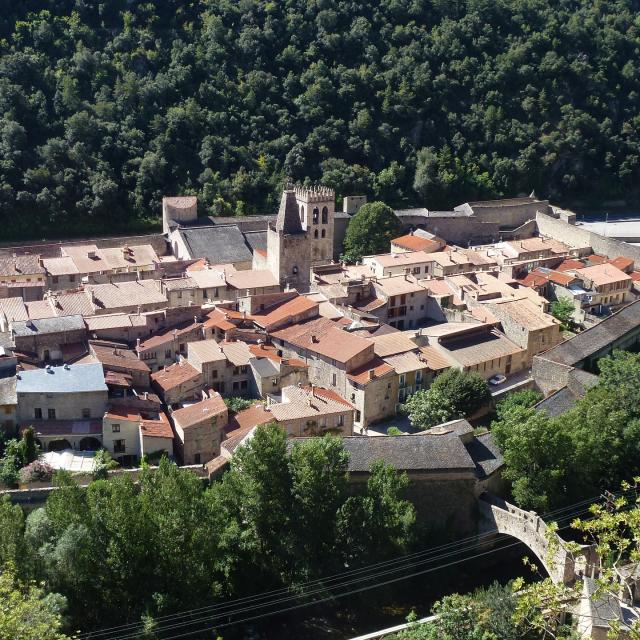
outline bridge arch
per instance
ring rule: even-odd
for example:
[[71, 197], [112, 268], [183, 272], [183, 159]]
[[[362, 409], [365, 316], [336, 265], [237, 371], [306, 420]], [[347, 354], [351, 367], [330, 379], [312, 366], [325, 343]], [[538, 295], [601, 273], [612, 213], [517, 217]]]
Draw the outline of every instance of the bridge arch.
[[481, 496], [479, 501], [481, 518], [480, 533], [495, 532], [511, 536], [519, 540], [529, 548], [545, 569], [554, 583], [572, 584], [580, 574], [589, 573], [597, 565], [593, 547], [583, 546], [578, 555], [569, 550], [564, 540], [556, 533], [551, 533], [547, 524], [536, 512], [526, 511], [490, 494], [486, 493]]

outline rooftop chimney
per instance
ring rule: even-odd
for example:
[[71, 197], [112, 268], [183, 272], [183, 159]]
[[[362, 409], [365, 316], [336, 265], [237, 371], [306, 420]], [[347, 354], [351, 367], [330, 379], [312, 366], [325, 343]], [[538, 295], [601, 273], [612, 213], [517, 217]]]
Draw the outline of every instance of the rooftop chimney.
[[375, 369], [370, 369], [368, 372], [368, 378], [369, 380], [373, 380], [375, 377]]
[[312, 334], [311, 337], [311, 342], [314, 343], [318, 343], [319, 341], [316, 335], [314, 334]]

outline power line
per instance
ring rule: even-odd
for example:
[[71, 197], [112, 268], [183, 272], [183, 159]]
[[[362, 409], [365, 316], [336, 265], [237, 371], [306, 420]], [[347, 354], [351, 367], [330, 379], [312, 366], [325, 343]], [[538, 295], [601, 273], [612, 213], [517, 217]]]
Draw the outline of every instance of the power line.
[[[304, 583], [297, 588], [301, 591], [308, 588], [321, 585], [322, 588], [311, 593], [316, 593], [330, 587], [332, 582], [339, 581], [351, 576], [369, 572], [375, 569], [401, 563], [407, 563], [413, 559], [417, 559], [423, 556], [432, 561], [452, 555], [436, 553], [468, 545], [466, 551], [476, 548], [481, 540], [489, 538], [497, 539], [501, 534], [497, 537], [494, 531], [474, 536], [385, 561], [336, 574]], [[221, 611], [237, 605], [263, 600], [269, 600], [270, 596], [282, 595], [288, 593], [292, 594], [287, 599], [303, 597], [308, 594], [292, 592], [291, 587], [284, 587], [264, 593], [232, 600], [227, 602], [184, 611], [156, 618], [156, 622], [164, 623], [187, 617], [214, 611]], [[86, 640], [99, 638], [117, 631], [124, 633], [133, 632], [134, 628], [143, 629], [143, 623], [135, 622], [80, 634], [77, 638]], [[558, 509], [547, 512], [541, 517], [546, 518], [554, 517], [584, 505], [594, 503], [593, 499], [586, 499]], [[252, 607], [256, 608], [269, 606], [269, 601]], [[362, 579], [372, 579], [376, 577], [375, 573], [370, 576], [366, 576]], [[423, 560], [407, 565], [414, 566], [427, 560]], [[233, 612], [228, 612], [224, 615], [232, 615]], [[575, 517], [576, 513], [569, 517]]]
[[[284, 609], [267, 612], [245, 619], [217, 625], [211, 628], [227, 626], [288, 611], [306, 606], [310, 606], [355, 593], [382, 586], [391, 582], [395, 582], [450, 566], [456, 564], [521, 544], [520, 540], [502, 547], [461, 559], [442, 565], [419, 571], [412, 574], [402, 576], [350, 591], [344, 594], [332, 595], [309, 602], [299, 604]], [[211, 621], [217, 618], [233, 616], [241, 613], [272, 606], [276, 604], [311, 596], [327, 590], [323, 588], [315, 591], [299, 594], [276, 600], [196, 619], [169, 625], [162, 628], [153, 629], [157, 633], [161, 633], [190, 626], [194, 624]], [[357, 579], [344, 582], [334, 588], [340, 588], [396, 573], [427, 562], [432, 563], [437, 560], [452, 556], [458, 555], [460, 550], [439, 555], [382, 572], [375, 573]], [[112, 637], [112, 640], [131, 640], [139, 635], [137, 631], [130, 635]], [[470, 551], [487, 544], [482, 542], [471, 545], [462, 551]], [[584, 509], [574, 514], [564, 516], [563, 519], [584, 513], [588, 509]], [[191, 635], [209, 630], [210, 629], [203, 629], [187, 633], [187, 635]], [[502, 533], [501, 540], [511, 537]], [[568, 524], [561, 528], [567, 528]], [[164, 640], [171, 640], [173, 637]]]

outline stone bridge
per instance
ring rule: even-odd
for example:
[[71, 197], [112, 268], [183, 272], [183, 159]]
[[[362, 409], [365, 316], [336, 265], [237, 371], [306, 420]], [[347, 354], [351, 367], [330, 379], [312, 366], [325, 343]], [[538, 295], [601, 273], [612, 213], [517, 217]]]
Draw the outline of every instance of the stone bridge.
[[555, 583], [571, 584], [581, 575], [592, 575], [597, 564], [597, 557], [593, 546], [582, 545], [577, 554], [569, 550], [566, 542], [557, 534], [551, 534], [546, 522], [535, 512], [525, 511], [486, 492], [479, 500], [480, 516], [479, 534], [495, 532], [512, 536], [526, 545], [534, 554]]

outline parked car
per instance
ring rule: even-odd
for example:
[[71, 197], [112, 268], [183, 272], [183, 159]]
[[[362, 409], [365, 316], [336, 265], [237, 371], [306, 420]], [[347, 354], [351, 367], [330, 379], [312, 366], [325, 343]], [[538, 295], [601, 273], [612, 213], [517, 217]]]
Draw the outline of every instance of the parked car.
[[506, 376], [502, 374], [496, 374], [488, 380], [489, 384], [494, 386], [499, 385], [506, 381]]

